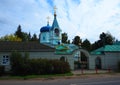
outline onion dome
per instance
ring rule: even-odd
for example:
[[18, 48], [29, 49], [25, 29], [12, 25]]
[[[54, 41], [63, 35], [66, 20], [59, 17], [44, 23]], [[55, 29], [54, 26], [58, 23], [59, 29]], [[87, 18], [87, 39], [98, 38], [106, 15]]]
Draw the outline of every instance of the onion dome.
[[50, 27], [48, 22], [47, 26], [45, 26], [41, 27], [40, 32], [49, 32], [49, 31], [51, 27], [51, 25]]

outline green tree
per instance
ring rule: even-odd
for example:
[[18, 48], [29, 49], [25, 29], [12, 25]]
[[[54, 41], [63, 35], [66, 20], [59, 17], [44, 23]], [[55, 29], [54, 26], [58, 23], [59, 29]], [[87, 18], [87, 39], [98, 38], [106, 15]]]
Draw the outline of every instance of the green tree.
[[31, 39], [31, 34], [29, 32], [29, 34], [26, 32], [22, 32], [21, 25], [19, 25], [16, 32], [15, 31], [14, 35], [22, 39], [22, 41], [30, 41]]
[[100, 39], [103, 44], [102, 46], [105, 45], [110, 45], [114, 43], [115, 41], [115, 39], [109, 32], [107, 33], [102, 32], [104, 33], [100, 34]]
[[91, 51], [91, 44], [89, 40], [87, 39], [86, 39], [82, 42], [82, 46], [81, 44], [82, 48], [83, 48], [87, 50], [87, 51]]
[[95, 41], [92, 45], [92, 50], [94, 50], [98, 48], [102, 47], [106, 45], [112, 45], [115, 41], [115, 39], [109, 32], [107, 33], [102, 32], [99, 37], [99, 40]]
[[28, 38], [29, 42], [31, 39], [31, 33], [29, 31]]
[[62, 33], [62, 43], [67, 43], [67, 39], [68, 39], [67, 33]]
[[16, 36], [20, 38], [23, 39], [23, 35], [21, 27], [21, 25], [18, 25], [17, 30], [15, 33], [15, 37]]
[[78, 46], [80, 46], [82, 42], [82, 41], [79, 36], [75, 36], [72, 43]]
[[0, 38], [0, 41], [22, 41], [22, 39], [16, 36], [11, 34], [12, 35], [6, 35]]
[[38, 41], [37, 35], [34, 33], [32, 39], [31, 37], [31, 41]]
[[67, 43], [70, 44], [70, 40], [68, 40]]

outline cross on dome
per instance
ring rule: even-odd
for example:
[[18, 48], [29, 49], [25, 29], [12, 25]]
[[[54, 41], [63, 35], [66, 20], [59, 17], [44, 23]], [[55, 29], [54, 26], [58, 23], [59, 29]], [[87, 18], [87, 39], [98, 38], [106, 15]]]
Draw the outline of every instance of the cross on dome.
[[48, 15], [47, 20], [47, 24], [49, 24], [50, 17]]
[[56, 15], [56, 12], [57, 8], [58, 7], [54, 6], [54, 15]]

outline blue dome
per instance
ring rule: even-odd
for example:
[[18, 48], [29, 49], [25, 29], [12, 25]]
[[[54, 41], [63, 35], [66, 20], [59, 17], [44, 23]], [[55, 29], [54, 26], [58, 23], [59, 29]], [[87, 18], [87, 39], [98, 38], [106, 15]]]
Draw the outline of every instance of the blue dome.
[[47, 26], [43, 26], [40, 30], [40, 32], [49, 32], [49, 31], [51, 27], [51, 25], [50, 27], [48, 23]]

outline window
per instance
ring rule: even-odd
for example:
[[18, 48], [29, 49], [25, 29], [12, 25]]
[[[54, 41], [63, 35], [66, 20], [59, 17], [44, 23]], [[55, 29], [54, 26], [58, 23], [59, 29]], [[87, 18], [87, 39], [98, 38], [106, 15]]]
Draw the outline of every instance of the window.
[[3, 56], [2, 63], [4, 65], [8, 65], [9, 63], [9, 56]]
[[55, 31], [56, 36], [59, 36], [59, 30], [57, 28], [53, 31]]
[[45, 40], [45, 36], [43, 36], [43, 40]]

